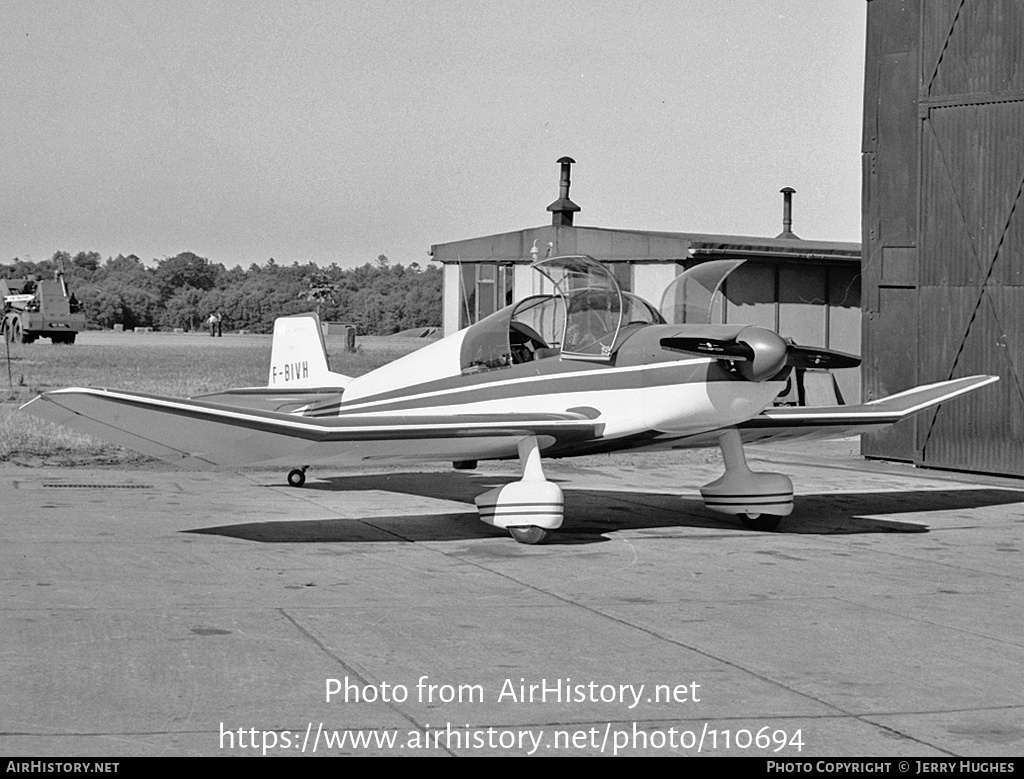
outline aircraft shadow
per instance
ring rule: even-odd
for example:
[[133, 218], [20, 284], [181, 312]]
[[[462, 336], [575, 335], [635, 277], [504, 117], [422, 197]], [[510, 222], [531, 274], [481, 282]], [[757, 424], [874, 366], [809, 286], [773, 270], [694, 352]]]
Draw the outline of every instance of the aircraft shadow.
[[[195, 529], [184, 532], [218, 535], [266, 543], [399, 542], [443, 541], [509, 537], [505, 531], [480, 523], [471, 501], [489, 488], [515, 480], [512, 476], [454, 473], [398, 473], [340, 476], [308, 482], [304, 489], [336, 493], [373, 490], [468, 503], [466, 512], [369, 516], [365, 517], [254, 522]], [[965, 510], [1024, 502], [1024, 492], [991, 488], [949, 490], [797, 495], [794, 511], [773, 533], [796, 535], [827, 535], [929, 532], [924, 517], [905, 522], [878, 515]], [[569, 489], [565, 489], [565, 517], [563, 527], [551, 536], [548, 545], [573, 545], [605, 542], [617, 531], [662, 529], [682, 527], [751, 534], [737, 519], [706, 510], [699, 498], [657, 493], [616, 490]]]

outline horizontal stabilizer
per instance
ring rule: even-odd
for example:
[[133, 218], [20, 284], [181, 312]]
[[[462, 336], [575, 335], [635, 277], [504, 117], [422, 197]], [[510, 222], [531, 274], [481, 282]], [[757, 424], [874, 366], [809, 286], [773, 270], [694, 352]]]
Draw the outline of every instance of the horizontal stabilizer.
[[285, 413], [298, 413], [313, 405], [340, 401], [344, 390], [340, 385], [333, 387], [301, 388], [288, 389], [273, 387], [252, 387], [231, 389], [194, 396], [192, 399], [237, 408], [246, 408]]

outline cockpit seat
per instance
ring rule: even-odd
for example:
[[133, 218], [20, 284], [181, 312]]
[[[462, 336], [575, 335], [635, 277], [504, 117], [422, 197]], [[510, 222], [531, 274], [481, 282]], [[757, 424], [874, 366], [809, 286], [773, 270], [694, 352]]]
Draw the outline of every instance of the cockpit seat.
[[553, 352], [557, 354], [559, 350], [551, 350], [543, 338], [532, 328], [522, 322], [512, 321], [509, 328], [509, 338], [513, 364], [518, 364], [541, 358], [550, 354], [541, 354], [541, 352]]

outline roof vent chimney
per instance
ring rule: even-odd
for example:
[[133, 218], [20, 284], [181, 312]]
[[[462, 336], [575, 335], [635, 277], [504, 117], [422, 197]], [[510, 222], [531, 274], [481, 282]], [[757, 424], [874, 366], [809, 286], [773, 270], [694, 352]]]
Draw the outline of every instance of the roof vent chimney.
[[795, 188], [785, 187], [779, 191], [783, 194], [784, 201], [783, 216], [783, 232], [779, 234], [776, 238], [783, 239], [799, 240], [799, 236], [792, 232], [792, 196], [795, 192]]
[[580, 207], [569, 198], [570, 180], [570, 168], [576, 161], [569, 157], [563, 157], [556, 161], [561, 165], [559, 199], [548, 206], [546, 210], [552, 212], [552, 226], [572, 226], [575, 212], [581, 211]]

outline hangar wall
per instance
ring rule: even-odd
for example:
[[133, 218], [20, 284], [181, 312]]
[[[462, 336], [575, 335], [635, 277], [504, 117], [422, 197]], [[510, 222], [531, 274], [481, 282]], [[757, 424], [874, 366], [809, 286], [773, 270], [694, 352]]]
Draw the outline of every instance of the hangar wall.
[[919, 384], [980, 373], [999, 374], [1000, 383], [899, 425], [885, 433], [864, 437], [861, 450], [867, 456], [906, 460], [925, 466], [1024, 476], [1024, 98], [1024, 5], [1017, 0], [869, 0], [863, 145], [863, 288], [864, 397], [867, 401]]

